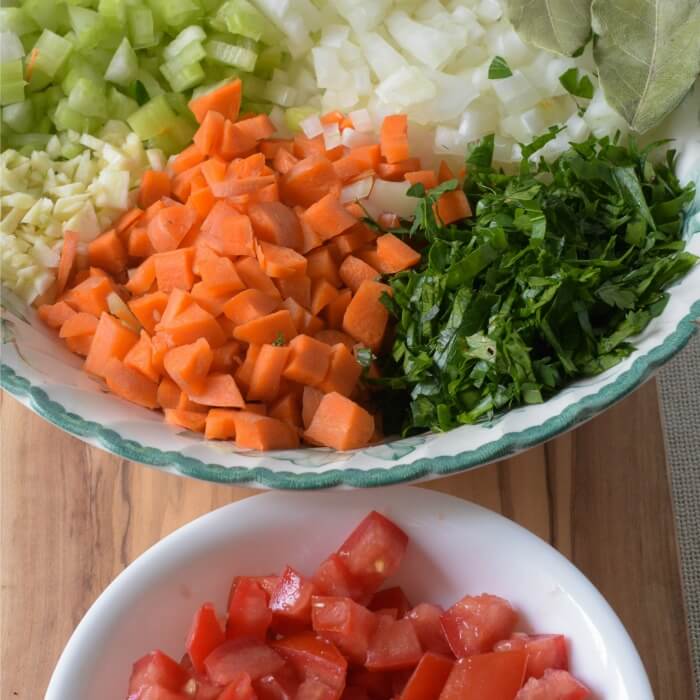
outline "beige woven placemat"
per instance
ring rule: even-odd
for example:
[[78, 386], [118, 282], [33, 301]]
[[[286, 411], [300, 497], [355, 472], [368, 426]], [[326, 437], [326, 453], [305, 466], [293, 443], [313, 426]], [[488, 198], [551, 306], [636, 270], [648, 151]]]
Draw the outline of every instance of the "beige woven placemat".
[[700, 333], [696, 333], [686, 348], [659, 371], [658, 381], [665, 427], [666, 443], [672, 493], [677, 521], [677, 530], [680, 548], [681, 570], [684, 584], [688, 622], [697, 693], [700, 699]]

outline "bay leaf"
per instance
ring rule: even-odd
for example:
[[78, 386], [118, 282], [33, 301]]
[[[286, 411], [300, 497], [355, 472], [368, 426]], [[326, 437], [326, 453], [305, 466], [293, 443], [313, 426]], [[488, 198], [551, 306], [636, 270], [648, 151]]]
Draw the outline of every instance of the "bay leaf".
[[600, 81], [609, 104], [624, 117], [633, 130], [643, 133], [658, 123], [679, 104], [694, 82], [700, 72], [700, 2], [696, 0], [593, 0], [592, 7], [593, 28], [597, 35], [594, 50]]
[[591, 25], [591, 18], [590, 14], [591, 0], [506, 0], [507, 14], [509, 20], [523, 40], [535, 46], [561, 54], [571, 56], [584, 45], [590, 35]]

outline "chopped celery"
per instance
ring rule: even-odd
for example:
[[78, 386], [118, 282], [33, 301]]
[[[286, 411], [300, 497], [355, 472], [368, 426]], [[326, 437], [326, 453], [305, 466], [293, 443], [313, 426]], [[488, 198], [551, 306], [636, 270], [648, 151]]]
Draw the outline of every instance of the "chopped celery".
[[18, 133], [27, 133], [31, 131], [33, 127], [34, 117], [34, 106], [31, 100], [27, 100], [14, 104], [10, 104], [2, 108], [2, 121]]
[[274, 105], [267, 102], [263, 102], [242, 100], [241, 111], [243, 113], [269, 114]]
[[180, 117], [176, 117], [169, 123], [169, 128], [149, 139], [148, 144], [150, 148], [157, 148], [168, 154], [178, 153], [190, 143], [196, 127], [195, 127], [186, 119]]
[[197, 63], [206, 57], [206, 52], [200, 41], [193, 41], [181, 50], [178, 55], [166, 61], [165, 65], [167, 66], [169, 71], [176, 73], [184, 69], [189, 65]]
[[253, 75], [242, 76], [243, 86], [243, 93], [247, 98], [251, 98], [254, 100], [265, 100], [266, 82], [263, 80]]
[[135, 80], [137, 75], [139, 66], [137, 57], [129, 42], [128, 38], [125, 37], [115, 52], [105, 73], [105, 79], [111, 82], [124, 86], [128, 85]]
[[257, 54], [249, 49], [239, 46], [217, 40], [209, 40], [205, 46], [207, 55], [211, 60], [246, 71], [253, 71], [257, 58]]
[[25, 98], [24, 90], [25, 82], [23, 78], [23, 68], [21, 59], [17, 59], [0, 64], [0, 104], [4, 106], [16, 103], [22, 102]]
[[19, 150], [24, 154], [30, 155], [35, 150], [44, 150], [50, 138], [49, 134], [39, 133], [28, 133], [26, 134], [13, 134], [8, 137], [5, 146]]
[[64, 94], [68, 95], [78, 81], [82, 78], [86, 78], [94, 82], [102, 82], [102, 77], [98, 71], [88, 62], [84, 60], [75, 60], [64, 78], [61, 82], [60, 86]]
[[26, 54], [25, 50], [19, 37], [16, 33], [9, 31], [0, 31], [0, 61], [5, 62], [20, 59]]
[[136, 111], [139, 107], [137, 102], [122, 93], [114, 87], [110, 87], [108, 91], [108, 106], [110, 117], [121, 121], [126, 121], [128, 117]]
[[201, 83], [206, 78], [205, 73], [200, 63], [189, 64], [176, 70], [172, 68], [170, 62], [162, 65], [160, 70], [171, 86], [174, 91], [179, 92], [189, 89]]
[[165, 96], [170, 107], [177, 115], [185, 117], [191, 121], [193, 117], [188, 105], [188, 99], [182, 94], [178, 92], [168, 92]]
[[68, 11], [71, 27], [77, 38], [77, 48], [82, 49], [87, 49], [95, 47], [103, 41], [108, 39], [108, 35], [112, 34], [103, 17], [93, 10], [79, 6], [69, 5]]
[[182, 30], [173, 41], [168, 44], [163, 50], [163, 57], [166, 62], [172, 61], [191, 44], [194, 42], [200, 42], [206, 38], [206, 34], [202, 27], [196, 25], [192, 25]]
[[265, 79], [269, 79], [275, 69], [280, 69], [284, 62], [285, 55], [281, 48], [277, 47], [265, 47], [259, 52], [254, 73], [259, 77]]
[[98, 13], [111, 23], [121, 26], [125, 25], [127, 20], [127, 2], [124, 0], [99, 0], [98, 7]]
[[66, 5], [55, 0], [25, 0], [22, 8], [36, 23], [40, 27], [56, 32], [66, 31], [69, 27], [69, 23]]
[[131, 44], [136, 49], [152, 47], [157, 45], [158, 39], [155, 29], [153, 13], [149, 7], [143, 6], [130, 6], [127, 10], [127, 19]]
[[151, 0], [151, 5], [162, 18], [165, 24], [170, 27], [179, 29], [191, 23], [201, 16], [201, 7], [191, 0]]
[[104, 84], [99, 84], [87, 78], [79, 78], [71, 90], [68, 96], [68, 105], [75, 111], [85, 116], [106, 119], [108, 115], [106, 93], [105, 95]]
[[149, 98], [154, 98], [164, 94], [164, 90], [150, 72], [140, 68], [136, 79], [143, 85]]
[[67, 58], [73, 48], [69, 41], [48, 29], [45, 29], [37, 41], [34, 47], [35, 52], [34, 65], [34, 71], [40, 71], [49, 77], [53, 77]]
[[142, 140], [150, 139], [165, 131], [174, 123], [177, 118], [164, 95], [160, 95], [152, 99], [147, 103], [142, 106], [127, 119], [127, 123]]
[[48, 115], [44, 115], [37, 123], [35, 126], [35, 131], [41, 133], [50, 134], [52, 130], [52, 121]]
[[285, 123], [291, 131], [301, 131], [301, 122], [308, 117], [317, 114], [319, 110], [312, 107], [291, 107], [285, 111]]
[[34, 20], [26, 13], [24, 9], [17, 7], [0, 7], [0, 26], [6, 31], [11, 31], [19, 36], [38, 31], [38, 26]]
[[266, 86], [264, 96], [266, 100], [282, 107], [289, 107], [293, 106], [297, 96], [297, 90], [292, 87], [272, 83], [268, 83]]
[[21, 59], [17, 59], [0, 63], [0, 83], [13, 82], [22, 82], [24, 78], [23, 64]]
[[247, 0], [226, 0], [221, 6], [216, 14], [216, 19], [230, 32], [258, 41], [262, 39], [266, 31], [266, 26], [270, 24], [269, 20]]

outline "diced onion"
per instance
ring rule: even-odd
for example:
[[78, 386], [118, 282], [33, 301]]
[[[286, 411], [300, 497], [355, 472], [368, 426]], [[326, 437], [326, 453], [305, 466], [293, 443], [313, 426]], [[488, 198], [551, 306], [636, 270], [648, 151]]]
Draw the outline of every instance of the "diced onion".
[[307, 138], [311, 139], [323, 134], [323, 126], [318, 115], [314, 114], [300, 121], [300, 126], [304, 134]]
[[341, 203], [348, 203], [364, 199], [370, 195], [374, 182], [374, 178], [370, 176], [345, 186], [341, 191], [340, 196]]
[[392, 213], [402, 218], [409, 218], [413, 216], [417, 203], [416, 199], [405, 194], [411, 185], [407, 182], [394, 182], [376, 179], [368, 200], [380, 213]]

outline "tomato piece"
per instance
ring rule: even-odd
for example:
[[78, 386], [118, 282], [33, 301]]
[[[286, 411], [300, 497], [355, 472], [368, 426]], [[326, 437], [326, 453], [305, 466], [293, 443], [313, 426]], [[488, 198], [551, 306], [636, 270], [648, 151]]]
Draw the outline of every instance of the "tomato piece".
[[568, 652], [566, 638], [562, 635], [537, 635], [515, 634], [512, 638], [498, 642], [494, 647], [494, 651], [507, 651], [515, 649], [525, 649], [528, 654], [526, 677], [541, 678], [547, 669], [568, 670]]
[[422, 657], [409, 679], [400, 696], [400, 700], [438, 700], [453, 667], [454, 661], [446, 657], [428, 651]]
[[137, 692], [143, 687], [150, 686], [159, 686], [172, 691], [180, 691], [188, 681], [190, 676], [183, 666], [160, 650], [156, 650], [136, 661], [133, 665], [128, 687], [130, 695]]
[[206, 670], [211, 680], [220, 685], [225, 685], [237, 679], [239, 673], [245, 672], [254, 680], [263, 676], [275, 673], [284, 666], [284, 659], [267, 645], [251, 640], [231, 640], [225, 642], [214, 650], [205, 660]]
[[253, 688], [250, 676], [243, 672], [238, 674], [237, 678], [231, 681], [225, 688], [217, 700], [257, 700], [256, 694]]
[[158, 686], [144, 686], [136, 695], [132, 696], [135, 700], [190, 700], [190, 696], [184, 693], [174, 691]]
[[390, 673], [378, 671], [371, 671], [365, 668], [353, 668], [348, 673], [348, 685], [357, 687], [366, 691], [370, 698], [383, 700], [392, 696], [392, 677]]
[[198, 673], [195, 669], [189, 656], [186, 652], [179, 663], [188, 673], [190, 680], [184, 689], [185, 693], [190, 692], [190, 683], [194, 688], [194, 700], [217, 700], [222, 691], [221, 687], [212, 683], [208, 678], [205, 673]]
[[403, 669], [397, 671], [391, 672], [392, 698], [399, 698], [404, 690], [413, 673], [414, 669]]
[[407, 598], [402, 588], [398, 586], [379, 591], [374, 595], [369, 604], [368, 608], [373, 611], [380, 611], [384, 609], [392, 609], [396, 610], [398, 619], [404, 617], [412, 607]]
[[505, 652], [480, 654], [459, 659], [455, 664], [440, 695], [439, 700], [495, 700], [514, 700], [523, 683], [527, 659], [527, 654], [523, 649]]
[[317, 680], [340, 692], [344, 686], [347, 667], [347, 661], [332, 642], [323, 639], [317, 636], [312, 632], [305, 632], [278, 640], [272, 643], [273, 648], [294, 667], [301, 678]]
[[217, 647], [224, 642], [225, 636], [212, 604], [204, 603], [195, 615], [189, 634], [186, 647], [189, 656], [196, 671], [202, 673], [205, 669], [204, 662], [207, 656]]
[[267, 601], [268, 601], [277, 584], [278, 578], [276, 575], [267, 575], [265, 576], [238, 576], [234, 577], [230, 590], [227, 606], [227, 609], [230, 608], [231, 600], [239, 583], [245, 580], [256, 582], [266, 594]]
[[338, 648], [350, 661], [359, 665], [364, 665], [370, 640], [376, 629], [378, 620], [377, 616], [373, 613], [349, 598], [312, 596], [312, 628], [321, 636], [333, 642]]
[[311, 617], [311, 598], [314, 592], [314, 587], [312, 583], [304, 578], [291, 567], [287, 566], [280, 578], [270, 598], [269, 607], [274, 614], [276, 618], [306, 624], [310, 623]]
[[277, 673], [273, 675], [267, 675], [255, 681], [254, 686], [256, 692], [259, 700], [294, 700], [299, 684], [295, 672], [288, 666], [286, 666]]
[[517, 621], [517, 615], [509, 602], [502, 598], [487, 593], [477, 596], [466, 596], [456, 603], [442, 615], [441, 621], [444, 633], [453, 652], [457, 658], [490, 651], [497, 642], [510, 637]]
[[585, 700], [591, 696], [589, 689], [564, 670], [550, 670], [546, 671], [541, 679], [530, 678], [518, 693], [515, 700]]
[[264, 641], [273, 616], [268, 606], [268, 596], [259, 583], [253, 578], [244, 577], [239, 580], [229, 599], [228, 617], [226, 627], [226, 638], [230, 640], [241, 639], [252, 639], [260, 641]]
[[341, 695], [341, 700], [370, 700], [370, 697], [365, 689], [357, 686], [350, 686], [345, 689], [342, 696]]
[[321, 564], [312, 579], [317, 593], [327, 596], [348, 597], [361, 604], [367, 603], [370, 597], [365, 591], [361, 583], [352, 576], [338, 554], [332, 554]]
[[325, 684], [315, 679], [310, 679], [305, 680], [299, 687], [295, 700], [339, 700], [342, 690], [332, 688]]
[[399, 567], [408, 543], [408, 537], [398, 526], [374, 510], [362, 521], [341, 546], [337, 552], [350, 574], [362, 584], [366, 593], [375, 593], [386, 579], [395, 574]]
[[372, 670], [397, 670], [414, 667], [419, 661], [422, 655], [422, 650], [413, 626], [408, 619], [394, 620], [389, 617], [379, 616], [377, 628], [371, 639], [367, 654], [366, 667]]
[[410, 620], [413, 625], [419, 640], [424, 651], [430, 651], [443, 655], [452, 656], [452, 652], [448, 644], [442, 627], [441, 618], [445, 612], [438, 606], [427, 603], [421, 603], [406, 614], [406, 618]]

